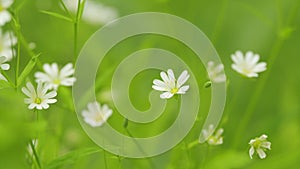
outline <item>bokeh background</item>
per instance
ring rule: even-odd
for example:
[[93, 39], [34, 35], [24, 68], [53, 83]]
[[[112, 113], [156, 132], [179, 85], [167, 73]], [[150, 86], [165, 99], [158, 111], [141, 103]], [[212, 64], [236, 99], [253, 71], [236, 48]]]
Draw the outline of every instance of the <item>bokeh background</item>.
[[[225, 169], [286, 169], [296, 169], [300, 167], [300, 135], [300, 73], [299, 68], [300, 58], [300, 0], [167, 0], [133, 0], [129, 1], [115, 0], [94, 0], [117, 10], [119, 17], [139, 12], [163, 12], [179, 16], [191, 22], [204, 32], [212, 42], [217, 50], [224, 65], [228, 81], [227, 102], [224, 114], [219, 127], [224, 128], [224, 144], [217, 146], [209, 146], [205, 144], [199, 144], [190, 149], [186, 149], [188, 144], [197, 140], [210, 105], [210, 89], [201, 87], [208, 79], [203, 65], [191, 50], [183, 44], [171, 38], [155, 35], [145, 35], [132, 37], [123, 41], [117, 45], [109, 52], [100, 68], [96, 82], [96, 91], [98, 100], [109, 105], [113, 108], [113, 103], [109, 92], [111, 79], [114, 69], [120, 61], [133, 52], [141, 49], [157, 47], [168, 50], [176, 54], [186, 62], [196, 76], [200, 87], [201, 99], [199, 114], [194, 126], [187, 137], [178, 145], [171, 150], [161, 155], [145, 159], [131, 159], [119, 157], [109, 153], [104, 153], [96, 144], [92, 142], [82, 129], [78, 121], [72, 103], [72, 92], [70, 88], [59, 88], [58, 103], [51, 106], [48, 110], [38, 112], [40, 120], [36, 121], [36, 112], [28, 110], [23, 102], [24, 95], [18, 90], [8, 88], [0, 89], [0, 168], [34, 168], [26, 154], [28, 141], [37, 137], [39, 141], [37, 149], [44, 168], [72, 168], [76, 169], [89, 168], [103, 168], [116, 169], [139, 168], [194, 169], [198, 168]], [[40, 53], [39, 63], [26, 79], [33, 81], [34, 72], [41, 69], [41, 64], [56, 62], [61, 66], [74, 61], [74, 53], [73, 46], [74, 40], [73, 23], [42, 13], [41, 10], [52, 11], [68, 17], [61, 7], [58, 0], [16, 0], [12, 8], [19, 8], [17, 14], [20, 21], [20, 29], [26, 41], [36, 43], [33, 53]], [[268, 62], [268, 69], [256, 79], [248, 79], [241, 76], [231, 69], [232, 62], [229, 56], [237, 50], [246, 51], [250, 50], [261, 55], [261, 60]], [[170, 126], [176, 117], [178, 108], [178, 98], [174, 98], [168, 101], [168, 106], [163, 116], [156, 122], [143, 125], [130, 122], [127, 127], [135, 137], [153, 136], [163, 131]], [[140, 73], [133, 81], [130, 92], [130, 97], [135, 107], [141, 110], [147, 110], [150, 105], [146, 99], [151, 90], [152, 79], [159, 77], [159, 70], [148, 70]], [[250, 139], [261, 135], [266, 133], [272, 143], [272, 150], [267, 153], [267, 158], [263, 160], [256, 157], [251, 160], [248, 154], [249, 147], [248, 143]], [[91, 35], [103, 25], [90, 23], [82, 19], [79, 25], [78, 42], [78, 50], [82, 47]], [[124, 120], [114, 108], [114, 114], [108, 122], [121, 132], [127, 134], [123, 126]], [[30, 59], [30, 53], [22, 46], [21, 51], [21, 71]], [[8, 75], [13, 79], [15, 62], [13, 59]], [[10, 24], [3, 29], [10, 30]]]

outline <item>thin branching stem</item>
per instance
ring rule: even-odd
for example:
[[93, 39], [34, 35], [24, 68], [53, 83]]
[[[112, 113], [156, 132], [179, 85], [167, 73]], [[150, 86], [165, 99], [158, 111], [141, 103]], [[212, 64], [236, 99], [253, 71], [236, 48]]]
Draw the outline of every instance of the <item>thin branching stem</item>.
[[[279, 34], [275, 43], [270, 53], [270, 56], [268, 60], [268, 70], [265, 74], [263, 78], [260, 80], [258, 85], [255, 91], [252, 96], [248, 105], [244, 116], [240, 122], [240, 123], [233, 141], [233, 145], [236, 149], [239, 145], [240, 139], [251, 119], [262, 92], [269, 77], [272, 71], [271, 70], [275, 62], [276, 58], [277, 58], [282, 47], [286, 39], [286, 37], [281, 37], [280, 35], [280, 31], [286, 27], [281, 27], [278, 34]], [[289, 15], [287, 26], [290, 26], [294, 20], [296, 15], [298, 14], [300, 6], [300, 2], [299, 2], [294, 6], [293, 6], [291, 11]]]

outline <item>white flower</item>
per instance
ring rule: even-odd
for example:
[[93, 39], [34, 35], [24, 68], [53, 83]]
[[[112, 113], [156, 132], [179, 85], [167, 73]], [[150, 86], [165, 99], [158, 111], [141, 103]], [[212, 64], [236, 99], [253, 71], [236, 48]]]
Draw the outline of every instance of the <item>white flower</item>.
[[264, 152], [268, 149], [271, 150], [271, 142], [267, 141], [267, 138], [268, 136], [264, 134], [259, 137], [260, 138], [251, 139], [249, 143], [251, 146], [250, 150], [249, 151], [249, 155], [252, 160], [253, 156], [253, 155], [255, 151], [257, 152], [258, 156], [262, 159], [266, 158], [266, 153]]
[[37, 86], [37, 90], [35, 90], [35, 89], [31, 82], [28, 82], [25, 87], [22, 88], [22, 92], [30, 98], [25, 98], [24, 101], [27, 104], [29, 104], [28, 108], [31, 109], [35, 108], [40, 110], [44, 109], [48, 109], [50, 104], [56, 103], [57, 101], [56, 99], [52, 99], [57, 95], [56, 91], [52, 91], [48, 93], [48, 89], [45, 85], [40, 82], [39, 82]]
[[[9, 70], [10, 66], [9, 64], [5, 63], [6, 59], [6, 57], [2, 56], [0, 56], [0, 69], [3, 70]], [[0, 72], [0, 80], [2, 80], [7, 81], [7, 80]]]
[[[99, 2], [93, 1], [91, 0], [87, 0], [85, 3], [84, 10], [83, 9], [82, 19], [91, 24], [95, 24], [96, 25], [101, 24], [105, 24], [117, 18], [118, 18], [118, 12], [115, 8], [109, 7], [104, 5]], [[63, 1], [68, 9], [73, 13], [75, 14], [77, 11], [78, 0], [63, 0]]]
[[102, 107], [97, 101], [94, 102], [92, 102], [87, 105], [88, 110], [83, 110], [82, 113], [83, 118], [84, 116], [84, 121], [91, 126], [94, 127], [102, 126], [112, 114], [113, 112], [108, 106], [104, 104]]
[[0, 0], [0, 26], [3, 26], [4, 25], [11, 20], [11, 16], [9, 12], [6, 10], [13, 4], [13, 0]]
[[209, 77], [212, 82], [219, 83], [226, 81], [226, 77], [224, 73], [224, 65], [222, 64], [214, 65], [216, 64], [212, 61], [208, 62], [208, 64], [207, 69]]
[[3, 70], [9, 70], [10, 66], [9, 64], [5, 63], [7, 58], [3, 56], [0, 56], [0, 68]]
[[266, 65], [268, 65], [264, 62], [262, 62], [258, 63], [260, 56], [257, 54], [252, 53], [254, 52], [248, 51], [244, 57], [243, 54], [241, 51], [237, 51], [235, 54], [231, 55], [232, 61], [233, 59], [234, 64], [232, 64], [232, 69], [233, 69], [239, 73], [246, 76], [250, 78], [254, 77], [258, 77], [258, 73], [262, 72], [266, 70]]
[[17, 38], [12, 34], [14, 33], [8, 32], [7, 32], [3, 34], [2, 30], [0, 28], [0, 56], [4, 56], [6, 57], [6, 61], [10, 61], [12, 58], [14, 53], [15, 53], [14, 49], [11, 48], [17, 43]]
[[202, 137], [206, 139], [207, 143], [211, 145], [218, 145], [223, 144], [223, 137], [221, 136], [224, 131], [224, 129], [222, 128], [218, 129], [214, 134], [214, 127], [211, 123], [211, 125], [209, 125], [208, 129], [203, 129], [202, 132]]
[[60, 85], [65, 86], [72, 86], [76, 80], [76, 78], [75, 77], [71, 77], [74, 73], [73, 65], [70, 63], [66, 65], [60, 70], [59, 69], [57, 64], [55, 63], [51, 64], [44, 64], [43, 67], [45, 73], [39, 72], [35, 73], [36, 82], [38, 82], [40, 81], [47, 84], [49, 88], [49, 89], [53, 89], [57, 90], [57, 89]]
[[168, 69], [167, 72], [161, 72], [160, 75], [163, 81], [156, 79], [153, 82], [154, 86], [153, 84], [152, 88], [159, 91], [162, 91], [165, 92], [160, 95], [160, 98], [165, 99], [167, 99], [173, 97], [174, 94], [185, 94], [189, 88], [189, 85], [182, 86], [187, 81], [190, 76], [186, 70], [182, 72], [178, 79], [179, 80], [176, 80], [173, 72], [172, 69]]

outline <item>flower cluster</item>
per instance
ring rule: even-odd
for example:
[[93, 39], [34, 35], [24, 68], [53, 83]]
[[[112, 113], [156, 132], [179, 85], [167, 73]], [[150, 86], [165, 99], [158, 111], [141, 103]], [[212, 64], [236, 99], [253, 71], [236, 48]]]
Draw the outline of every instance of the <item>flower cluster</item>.
[[65, 66], [60, 70], [59, 71], [59, 69], [57, 64], [55, 63], [51, 64], [44, 64], [43, 68], [45, 72], [39, 72], [35, 73], [36, 80], [37, 84], [37, 89], [35, 89], [32, 83], [28, 82], [25, 87], [22, 88], [22, 92], [27, 96], [30, 98], [25, 98], [24, 101], [27, 104], [29, 104], [28, 108], [30, 109], [34, 109], [35, 108], [39, 110], [46, 109], [48, 109], [50, 104], [56, 103], [57, 101], [58, 100], [54, 99], [57, 95], [57, 90], [59, 86], [72, 86], [76, 80], [76, 78], [71, 76], [75, 73], [74, 72], [73, 65], [70, 63]]
[[[177, 81], [175, 77], [172, 69], [168, 69], [167, 72], [162, 71], [160, 74], [162, 80], [154, 79], [152, 89], [163, 92], [160, 96], [161, 99], [168, 99], [172, 97], [176, 94], [185, 94], [188, 90], [190, 85], [183, 85], [186, 83], [190, 76], [186, 70], [182, 72]], [[255, 54], [251, 51], [247, 51], [245, 55], [240, 51], [236, 51], [235, 54], [230, 55], [233, 62], [232, 69], [246, 77], [251, 78], [258, 77], [258, 73], [262, 72], [266, 70], [266, 62], [258, 62], [260, 57], [258, 54]], [[221, 83], [226, 82], [226, 77], [224, 71], [224, 65], [220, 63], [218, 64], [213, 61], [208, 61], [207, 66], [208, 78], [210, 79], [209, 83]], [[223, 144], [223, 139], [222, 135], [224, 131], [223, 127], [217, 130], [215, 130], [214, 124], [210, 124], [207, 129], [203, 129], [201, 135], [204, 139], [209, 145], [219, 145]], [[266, 142], [267, 136], [263, 134], [261, 137], [251, 140], [249, 144], [251, 145], [249, 152], [251, 159], [255, 151], [256, 151], [261, 159], [266, 158], [265, 150], [270, 149], [271, 143], [267, 141]]]

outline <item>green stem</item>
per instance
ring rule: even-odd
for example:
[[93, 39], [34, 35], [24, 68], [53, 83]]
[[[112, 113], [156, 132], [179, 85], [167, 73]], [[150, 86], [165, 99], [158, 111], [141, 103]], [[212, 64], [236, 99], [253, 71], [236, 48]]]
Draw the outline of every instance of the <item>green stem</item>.
[[[142, 147], [140, 145], [136, 140], [135, 138], [131, 133], [127, 127], [126, 126], [125, 130], [129, 136], [133, 139], [135, 143], [143, 154], [147, 155], [144, 151]], [[151, 168], [151, 169], [155, 169], [156, 167], [154, 163], [153, 163], [151, 159], [149, 159], [147, 160]]]
[[206, 146], [207, 144], [205, 154], [203, 158], [202, 163], [200, 165], [200, 169], [204, 169], [206, 164], [206, 160], [209, 154], [210, 150], [210, 147], [207, 143]]
[[30, 146], [33, 152], [33, 154], [37, 163], [37, 167], [40, 169], [42, 169], [41, 163], [38, 155], [35, 148], [34, 143], [33, 145], [32, 141], [30, 141]]
[[222, 29], [223, 22], [225, 17], [228, 1], [229, 0], [222, 0], [222, 4], [221, 9], [218, 15], [215, 27], [214, 27], [212, 35], [212, 42], [216, 45], [218, 38], [219, 35]]
[[105, 168], [108, 169], [107, 161], [106, 152], [104, 149], [103, 153], [104, 151], [104, 160]]

